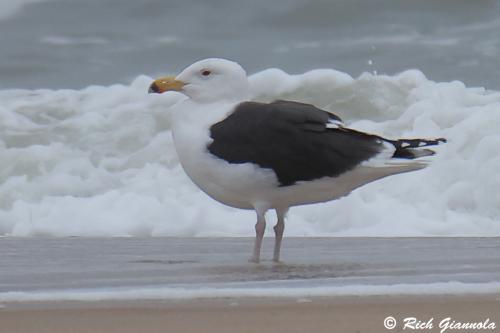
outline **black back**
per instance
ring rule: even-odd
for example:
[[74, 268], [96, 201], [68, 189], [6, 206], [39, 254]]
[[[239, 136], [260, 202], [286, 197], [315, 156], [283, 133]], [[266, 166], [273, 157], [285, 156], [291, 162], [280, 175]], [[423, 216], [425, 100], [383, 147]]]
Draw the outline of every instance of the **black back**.
[[281, 186], [292, 185], [297, 182], [317, 179], [327, 176], [333, 177], [352, 169], [360, 163], [369, 159], [381, 151], [383, 147], [381, 138], [376, 136], [341, 127], [337, 128], [328, 128], [327, 124], [331, 120], [341, 121], [339, 117], [308, 104], [286, 101], [278, 101], [270, 103], [245, 102], [238, 105], [233, 112], [224, 120], [211, 126], [210, 131], [213, 141], [208, 146], [208, 150], [214, 155], [231, 163], [254, 163], [263, 168], [272, 169], [276, 174]]

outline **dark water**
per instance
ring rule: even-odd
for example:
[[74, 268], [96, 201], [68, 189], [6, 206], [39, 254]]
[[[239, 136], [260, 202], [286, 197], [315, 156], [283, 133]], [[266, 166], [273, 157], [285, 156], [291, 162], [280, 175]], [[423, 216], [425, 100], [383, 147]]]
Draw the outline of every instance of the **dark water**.
[[492, 0], [427, 0], [411, 1], [389, 0], [351, 0], [319, 1], [297, 0], [278, 1], [258, 0], [254, 1], [230, 0], [196, 1], [148, 0], [54, 0], [45, 2], [29, 4], [14, 15], [0, 21], [0, 88], [79, 88], [92, 84], [126, 83], [139, 74], [154, 75], [177, 72], [195, 60], [208, 57], [225, 57], [238, 61], [251, 73], [271, 67], [278, 67], [294, 74], [317, 68], [335, 68], [355, 76], [365, 71], [392, 74], [411, 68], [419, 68], [431, 79], [438, 81], [462, 80], [469, 86], [482, 86], [492, 89], [500, 89], [500, 2]]

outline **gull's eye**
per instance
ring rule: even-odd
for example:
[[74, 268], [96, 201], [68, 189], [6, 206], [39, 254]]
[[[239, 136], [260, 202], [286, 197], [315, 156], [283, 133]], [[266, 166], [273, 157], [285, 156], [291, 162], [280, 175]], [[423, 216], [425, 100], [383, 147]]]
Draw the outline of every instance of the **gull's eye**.
[[204, 70], [200, 73], [204, 76], [209, 76], [211, 73], [211, 71], [209, 70]]

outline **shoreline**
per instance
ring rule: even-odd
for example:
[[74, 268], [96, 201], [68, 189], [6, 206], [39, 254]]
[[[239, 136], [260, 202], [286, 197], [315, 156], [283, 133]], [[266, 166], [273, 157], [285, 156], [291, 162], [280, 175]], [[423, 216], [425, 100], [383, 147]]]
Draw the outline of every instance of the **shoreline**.
[[197, 285], [193, 286], [132, 286], [117, 288], [104, 287], [93, 289], [58, 289], [0, 292], [0, 303], [21, 304], [38, 303], [77, 302], [123, 302], [127, 303], [138, 302], [186, 302], [198, 300], [241, 299], [275, 299], [292, 300], [296, 298], [318, 298], [369, 297], [446, 297], [452, 295], [460, 296], [500, 294], [500, 282], [465, 283], [456, 281], [425, 283], [398, 283], [390, 285], [377, 284], [367, 285], [358, 284], [333, 286], [328, 284], [312, 286], [301, 285], [305, 280], [294, 280], [290, 281], [279, 281], [281, 285], [276, 287], [253, 285], [228, 282], [209, 287]]

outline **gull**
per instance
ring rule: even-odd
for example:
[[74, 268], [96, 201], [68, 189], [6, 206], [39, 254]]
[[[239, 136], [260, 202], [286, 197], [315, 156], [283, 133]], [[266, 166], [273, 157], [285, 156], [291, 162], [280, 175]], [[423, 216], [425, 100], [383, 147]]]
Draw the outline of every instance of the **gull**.
[[266, 211], [275, 210], [277, 217], [273, 261], [279, 262], [286, 215], [290, 207], [329, 201], [345, 196], [358, 187], [388, 176], [419, 170], [429, 164], [417, 158], [433, 155], [434, 151], [420, 148], [446, 142], [444, 138], [432, 139], [403, 139], [391, 140], [378, 135], [366, 133], [347, 127], [338, 116], [309, 104], [292, 101], [279, 100], [268, 103], [261, 103], [249, 100], [249, 84], [245, 70], [237, 62], [216, 58], [210, 58], [193, 63], [175, 77], [163, 77], [156, 80], [149, 87], [149, 93], [179, 92], [188, 97], [174, 107], [171, 127], [175, 148], [184, 171], [201, 190], [220, 203], [236, 208], [254, 210], [257, 217], [255, 228], [256, 235], [253, 252], [250, 261], [258, 263], [266, 224]]

